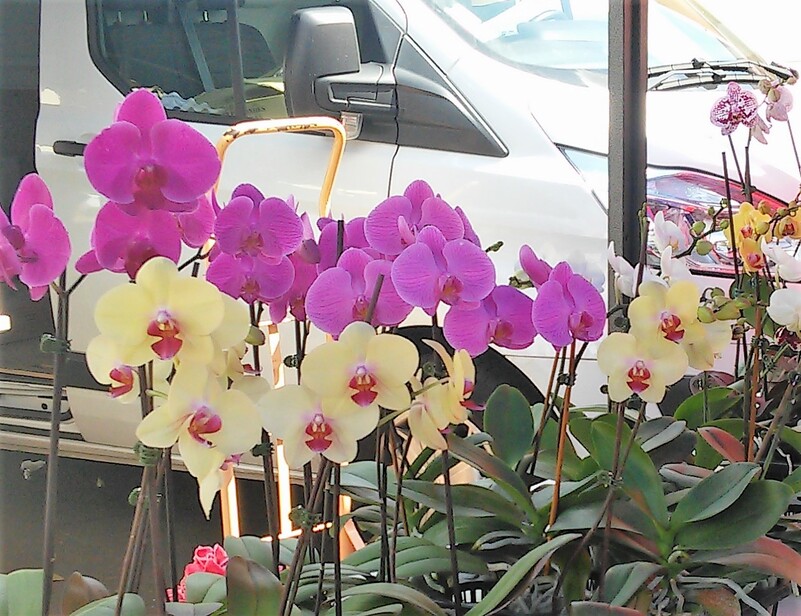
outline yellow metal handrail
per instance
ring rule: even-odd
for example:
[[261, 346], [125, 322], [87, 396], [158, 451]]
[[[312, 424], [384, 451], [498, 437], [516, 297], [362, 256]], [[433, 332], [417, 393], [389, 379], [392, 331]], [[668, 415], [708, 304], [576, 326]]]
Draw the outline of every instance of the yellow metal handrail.
[[343, 125], [335, 119], [323, 116], [316, 117], [278, 119], [274, 120], [260, 120], [244, 122], [235, 125], [226, 131], [219, 140], [216, 147], [220, 160], [224, 165], [224, 160], [227, 149], [235, 140], [249, 135], [315, 131], [331, 133], [333, 137], [332, 149], [320, 193], [319, 204], [319, 217], [328, 216], [330, 208], [330, 197], [337, 172], [343, 156], [346, 139], [346, 134]]

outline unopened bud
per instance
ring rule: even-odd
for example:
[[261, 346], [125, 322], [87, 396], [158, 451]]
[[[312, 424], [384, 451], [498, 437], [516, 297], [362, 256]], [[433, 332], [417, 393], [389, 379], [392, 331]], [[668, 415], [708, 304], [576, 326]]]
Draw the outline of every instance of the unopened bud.
[[697, 221], [693, 223], [691, 229], [694, 235], [701, 235], [704, 231], [706, 227], [705, 223], [702, 221]]
[[[710, 206], [707, 211], [707, 214], [710, 216], [714, 216], [716, 212], [714, 207]], [[722, 201], [721, 205], [725, 205]]]
[[757, 208], [759, 212], [763, 214], [768, 215], [772, 212], [769, 205], [766, 201], [762, 200], [764, 201], [760, 201]]
[[776, 102], [779, 100], [780, 96], [778, 91], [776, 88], [772, 88], [768, 91], [767, 96], [768, 100], [772, 102]]
[[786, 79], [785, 83], [788, 85], [794, 85], [797, 81], [798, 79], [796, 75], [792, 75], [792, 76]]
[[755, 230], [758, 235], [764, 235], [769, 232], [770, 226], [768, 222], [764, 221], [760, 221], [755, 225]]
[[255, 346], [260, 346], [266, 343], [266, 337], [263, 331], [259, 328], [255, 326], [251, 325], [247, 336], [245, 340], [246, 343]]
[[738, 309], [743, 310], [751, 307], [754, 303], [746, 296], [741, 296], [732, 301]]
[[712, 243], [706, 240], [701, 240], [696, 244], [695, 249], [698, 255], [703, 256], [708, 255], [713, 249]]
[[709, 308], [705, 306], [700, 306], [697, 311], [697, 316], [698, 320], [702, 323], [711, 323], [716, 320], [715, 313]]
[[737, 319], [740, 315], [740, 310], [735, 303], [736, 302], [728, 302], [715, 313], [716, 319], [722, 321]]
[[725, 296], [725, 292], [722, 288], [716, 287], [711, 289], [710, 290], [710, 296], [714, 298], [717, 297]]
[[722, 230], [725, 230], [729, 228], [729, 221], [725, 219], [723, 220], [721, 220], [719, 224], [719, 228]]
[[780, 208], [777, 212], [777, 216], [784, 217], [790, 215], [790, 212], [788, 208]]

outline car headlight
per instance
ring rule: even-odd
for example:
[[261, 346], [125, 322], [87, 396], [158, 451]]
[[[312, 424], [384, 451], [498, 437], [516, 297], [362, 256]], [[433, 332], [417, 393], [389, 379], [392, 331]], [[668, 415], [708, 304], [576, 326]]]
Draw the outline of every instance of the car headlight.
[[[646, 171], [646, 197], [648, 218], [652, 220], [660, 210], [667, 219], [688, 230], [697, 221], [710, 222], [709, 207], [717, 208], [726, 197], [726, 181], [721, 177], [697, 171], [656, 167], [648, 167]], [[608, 211], [608, 161], [606, 156], [562, 146], [561, 151], [581, 175], [604, 209]], [[710, 275], [734, 275], [733, 255], [722, 231], [717, 231], [705, 238], [712, 243], [713, 248], [707, 255], [700, 255], [694, 252], [687, 257], [689, 267], [694, 272]], [[766, 202], [772, 211], [787, 206], [784, 202], [759, 191], [753, 191], [752, 199], [755, 203]], [[745, 198], [741, 185], [729, 179], [729, 186], [733, 213], [737, 212], [740, 204]], [[649, 263], [658, 263], [658, 253], [652, 224], [649, 228], [648, 247]], [[782, 244], [790, 252], [795, 251], [797, 242], [784, 240]], [[728, 213], [724, 211], [719, 220], [728, 219]]]

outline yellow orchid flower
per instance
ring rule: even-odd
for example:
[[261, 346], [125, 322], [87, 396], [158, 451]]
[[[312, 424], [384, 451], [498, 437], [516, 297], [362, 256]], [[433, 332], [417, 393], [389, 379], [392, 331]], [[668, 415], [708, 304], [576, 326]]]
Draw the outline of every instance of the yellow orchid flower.
[[393, 410], [401, 410], [409, 407], [410, 395], [406, 385], [418, 368], [419, 358], [416, 348], [412, 342], [400, 336], [389, 334], [377, 334], [372, 326], [364, 322], [354, 322], [345, 328], [337, 341], [328, 342], [310, 352], [305, 358], [302, 365], [302, 383], [321, 397], [346, 400], [352, 407], [366, 407], [374, 405]]
[[676, 343], [681, 343], [689, 326], [697, 322], [697, 314], [700, 298], [700, 291], [694, 282], [687, 280], [680, 280], [668, 287], [657, 283], [643, 282], [640, 288], [640, 295], [630, 304], [628, 313], [632, 333], [643, 338], [654, 336]]
[[214, 469], [204, 477], [197, 478], [199, 493], [199, 498], [202, 508], [208, 520], [212, 506], [217, 493], [226, 488], [234, 477], [233, 465], [239, 462], [239, 456], [228, 456], [219, 468]]
[[190, 473], [197, 478], [204, 478], [212, 471], [220, 467], [228, 456], [248, 451], [260, 441], [261, 427], [257, 408], [244, 392], [233, 390], [224, 390], [204, 366], [183, 361], [174, 375], [168, 394], [167, 400], [144, 418], [136, 430], [137, 437], [146, 445], [151, 447], [166, 448], [178, 443], [179, 451]]
[[690, 367], [699, 370], [710, 370], [714, 368], [715, 361], [731, 342], [732, 338], [732, 328], [730, 322], [722, 321], [716, 321], [707, 324], [698, 322], [689, 327], [681, 345], [687, 355]]
[[459, 408], [454, 408], [452, 413], [453, 417], [452, 423], [460, 423], [466, 420], [467, 415], [464, 409], [481, 410], [481, 406], [469, 400], [475, 387], [475, 366], [469, 353], [465, 349], [456, 350], [452, 358], [442, 344], [433, 340], [422, 341], [436, 351], [441, 359], [449, 376], [447, 381], [447, 385], [453, 401]]
[[[774, 230], [774, 235], [778, 238], [784, 238], [801, 239], [801, 209], [795, 209], [792, 213], [788, 214], [777, 221]], [[790, 202], [787, 207], [798, 207], [797, 202]]]
[[180, 276], [176, 265], [167, 258], [155, 257], [146, 262], [137, 273], [136, 284], [125, 284], [110, 290], [98, 300], [95, 310], [95, 321], [101, 334], [113, 339], [133, 365], [140, 365], [152, 359], [177, 359], [206, 363], [213, 359], [214, 347], [211, 334], [220, 327], [227, 334], [230, 324], [224, 321], [226, 313], [223, 297], [218, 289], [204, 280]]
[[268, 432], [283, 440], [285, 460], [291, 468], [300, 468], [318, 453], [335, 463], [344, 463], [352, 461], [356, 457], [358, 440], [368, 435], [377, 425], [379, 418], [379, 410], [376, 404], [361, 407], [342, 397], [334, 398], [322, 398], [313, 391], [302, 385], [288, 385], [271, 391], [262, 397], [259, 406], [263, 426]]
[[644, 341], [639, 339], [632, 334], [616, 332], [606, 337], [599, 346], [597, 354], [598, 365], [602, 372], [608, 376], [608, 390], [610, 398], [616, 402], [623, 402], [634, 394], [638, 394], [643, 401], [656, 403], [661, 401], [668, 386], [681, 379], [688, 367], [688, 357], [679, 345], [666, 341], [652, 338]]
[[762, 237], [769, 241], [770, 239], [770, 230], [769, 223], [771, 218], [769, 214], [763, 213], [748, 202], [740, 203], [738, 211], [733, 217], [730, 225], [723, 231], [730, 246], [732, 246], [733, 242], [732, 234], [733, 232], [739, 250], [741, 240], [746, 239], [752, 239], [756, 240]]
[[447, 444], [441, 432], [453, 423], [463, 423], [467, 418], [467, 409], [459, 404], [454, 404], [453, 390], [441, 381], [433, 377], [429, 377], [423, 384], [416, 380], [412, 382], [417, 392], [408, 414], [408, 424], [412, 434], [416, 438], [424, 445], [439, 450], [447, 449]]
[[224, 310], [222, 324], [211, 333], [214, 351], [214, 355], [210, 364], [212, 371], [222, 377], [227, 376], [235, 380], [243, 371], [240, 359], [245, 355], [247, 348], [245, 340], [250, 330], [250, 319], [247, 305], [221, 292]]
[[137, 400], [140, 392], [137, 368], [127, 363], [114, 340], [103, 335], [93, 338], [87, 346], [86, 355], [87, 366], [93, 377], [100, 383], [109, 386], [109, 395], [123, 403], [130, 403]]

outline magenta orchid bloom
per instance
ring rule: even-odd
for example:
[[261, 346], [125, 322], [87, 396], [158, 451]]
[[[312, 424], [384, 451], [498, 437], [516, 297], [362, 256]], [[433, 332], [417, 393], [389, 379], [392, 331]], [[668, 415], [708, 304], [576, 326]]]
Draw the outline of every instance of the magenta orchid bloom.
[[[414, 244], [417, 236], [427, 225], [438, 228], [447, 241], [465, 238], [465, 227], [462, 218], [449, 204], [434, 194], [430, 186], [422, 180], [417, 180], [408, 186], [402, 196], [391, 196], [373, 209], [368, 216], [365, 225], [365, 234], [370, 246], [382, 254], [391, 257], [399, 254], [407, 247]], [[477, 239], [473, 231], [472, 238]]]
[[465, 239], [448, 241], [438, 227], [428, 226], [420, 232], [415, 243], [404, 250], [392, 264], [392, 280], [399, 296], [407, 303], [422, 308], [429, 314], [434, 314], [440, 301], [452, 306], [465, 303], [475, 306], [491, 292], [495, 285], [495, 270], [491, 260], [481, 248]]
[[317, 264], [304, 258], [304, 251], [302, 247], [288, 258], [294, 267], [294, 280], [288, 291], [277, 298], [269, 302], [269, 314], [273, 323], [279, 323], [283, 321], [289, 311], [297, 321], [305, 321], [307, 317], [305, 303], [308, 291], [312, 284], [317, 278]]
[[757, 121], [758, 115], [757, 111], [758, 105], [756, 97], [751, 92], [744, 90], [738, 83], [730, 82], [727, 88], [727, 94], [713, 105], [710, 115], [711, 124], [721, 128], [722, 135], [729, 135], [741, 124], [751, 128]]
[[117, 273], [125, 272], [132, 280], [143, 264], [152, 257], [163, 256], [177, 264], [181, 251], [181, 235], [176, 217], [169, 212], [154, 210], [144, 210], [135, 216], [128, 215], [115, 202], [107, 202], [98, 213], [90, 238], [91, 250], [80, 257], [76, 263], [76, 269], [84, 275], [105, 269]]
[[214, 227], [215, 233], [221, 252], [238, 257], [246, 256], [263, 260], [276, 265], [299, 247], [303, 239], [303, 227], [299, 216], [287, 202], [277, 197], [272, 197], [257, 201], [250, 196], [242, 194], [234, 197], [218, 214]]
[[[337, 265], [338, 222], [330, 218], [320, 218], [317, 223], [320, 230], [318, 272], [322, 272]], [[358, 217], [344, 223], [343, 246], [343, 252], [349, 248], [355, 248], [363, 250], [376, 259], [381, 255], [371, 248], [365, 236], [365, 217]]]
[[195, 211], [177, 214], [176, 218], [180, 232], [181, 238], [186, 245], [193, 248], [200, 248], [211, 238], [216, 217], [216, 213], [210, 201], [205, 196], [201, 196], [198, 200], [198, 205]]
[[461, 207], [457, 206], [454, 209], [462, 221], [464, 229], [464, 238], [474, 244], [480, 247], [482, 245], [479, 237], [472, 226], [467, 216]]
[[445, 316], [443, 327], [445, 338], [452, 347], [465, 350], [474, 357], [486, 351], [490, 343], [510, 349], [524, 349], [531, 345], [537, 333], [532, 320], [533, 300], [517, 289], [506, 285], [497, 287], [476, 307], [453, 306]]
[[29, 174], [21, 180], [11, 205], [11, 220], [7, 217], [4, 211], [0, 210], [0, 279], [12, 288], [16, 289], [14, 281], [15, 276], [29, 288], [31, 299], [37, 301], [45, 295], [49, 284], [56, 280], [65, 269], [71, 252], [69, 236], [63, 224], [54, 214], [52, 198], [46, 185], [37, 174]]
[[210, 265], [206, 273], [206, 279], [217, 287], [221, 291], [236, 299], [241, 298], [248, 304], [252, 304], [256, 301], [270, 302], [286, 293], [290, 289], [295, 275], [293, 265], [287, 257], [282, 257], [278, 262], [269, 262], [263, 259], [256, 259], [248, 256], [236, 257], [224, 253], [218, 255]]
[[519, 259], [521, 267], [532, 283], [538, 290], [542, 285], [548, 281], [553, 267], [545, 261], [539, 258], [528, 245], [523, 245], [519, 251]]
[[539, 288], [537, 296], [533, 303], [532, 316], [533, 323], [539, 334], [556, 348], [563, 348], [575, 340], [586, 341], [598, 340], [602, 336], [606, 320], [606, 310], [604, 301], [597, 289], [581, 275], [575, 274], [566, 262], [561, 262], [552, 271], [548, 281]]
[[194, 210], [198, 205], [198, 199], [212, 188], [219, 175], [221, 166], [214, 147], [202, 134], [180, 120], [168, 119], [159, 99], [149, 91], [140, 88], [128, 95], [118, 109], [114, 123], [105, 129], [87, 145], [84, 155], [86, 174], [94, 188], [129, 214], [136, 214], [145, 209], [185, 212]]
[[401, 298], [394, 287], [391, 275], [392, 264], [384, 260], [373, 259], [365, 250], [350, 248], [343, 253], [336, 266], [321, 273], [311, 285], [306, 296], [306, 313], [313, 324], [325, 332], [337, 336], [353, 321], [365, 321], [378, 276], [383, 275], [383, 279], [372, 320], [371, 325], [397, 326], [412, 312], [412, 307]]

